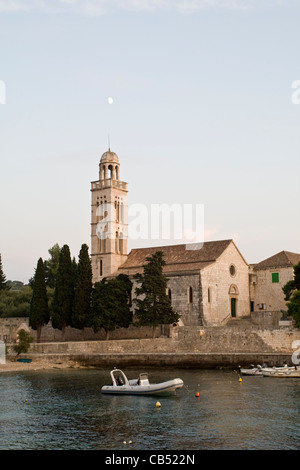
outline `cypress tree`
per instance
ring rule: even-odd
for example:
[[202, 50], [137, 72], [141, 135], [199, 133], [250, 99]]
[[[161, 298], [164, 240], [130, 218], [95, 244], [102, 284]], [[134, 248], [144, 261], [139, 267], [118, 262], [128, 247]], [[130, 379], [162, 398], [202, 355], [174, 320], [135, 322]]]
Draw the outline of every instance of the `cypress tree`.
[[173, 310], [170, 299], [166, 292], [168, 279], [163, 275], [163, 267], [165, 264], [163, 257], [163, 252], [159, 251], [146, 258], [147, 263], [144, 267], [144, 274], [137, 273], [134, 277], [139, 284], [135, 290], [136, 298], [134, 301], [136, 305], [135, 315], [137, 319], [136, 326], [153, 326], [153, 334], [155, 327], [161, 324], [169, 324], [178, 322], [180, 316]]
[[71, 324], [74, 298], [74, 267], [71, 258], [69, 246], [65, 244], [60, 251], [59, 262], [59, 267], [58, 267], [54, 293], [52, 307], [51, 319], [53, 327], [62, 330], [62, 339], [64, 342], [65, 336], [65, 330], [67, 326]]
[[10, 288], [6, 279], [6, 277], [3, 271], [1, 255], [0, 253], [0, 291], [6, 291], [10, 289]]
[[34, 279], [33, 290], [30, 308], [29, 320], [29, 324], [33, 329], [37, 331], [37, 342], [40, 342], [41, 330], [42, 326], [48, 323], [50, 319], [46, 286], [45, 275], [45, 269], [43, 261], [41, 257], [38, 261]]
[[[91, 262], [88, 251], [88, 246], [85, 244], [83, 244], [80, 251], [78, 263], [76, 271], [75, 295], [74, 302], [74, 309], [72, 319], [72, 324], [75, 328], [82, 329], [87, 326], [90, 318], [91, 306], [92, 278], [92, 271]], [[73, 264], [74, 267], [74, 261]]]

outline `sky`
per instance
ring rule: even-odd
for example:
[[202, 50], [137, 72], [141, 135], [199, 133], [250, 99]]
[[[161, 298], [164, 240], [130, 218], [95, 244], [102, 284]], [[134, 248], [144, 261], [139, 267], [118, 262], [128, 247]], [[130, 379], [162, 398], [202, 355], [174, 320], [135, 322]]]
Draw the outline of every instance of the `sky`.
[[[299, 183], [300, 165], [300, 89], [299, 30], [300, 0], [0, 0], [0, 254], [7, 279], [26, 281], [33, 275], [39, 257], [49, 258], [48, 250], [56, 243], [69, 245], [72, 255], [77, 258], [82, 244], [90, 244], [90, 182], [98, 179], [98, 166], [102, 154], [109, 148], [119, 156], [122, 180], [128, 183], [128, 206], [139, 204], [149, 207], [154, 204], [204, 205], [204, 236], [206, 241], [232, 238], [248, 263], [255, 263], [283, 250], [300, 253]], [[150, 237], [142, 240], [129, 240], [129, 249], [161, 244]]]

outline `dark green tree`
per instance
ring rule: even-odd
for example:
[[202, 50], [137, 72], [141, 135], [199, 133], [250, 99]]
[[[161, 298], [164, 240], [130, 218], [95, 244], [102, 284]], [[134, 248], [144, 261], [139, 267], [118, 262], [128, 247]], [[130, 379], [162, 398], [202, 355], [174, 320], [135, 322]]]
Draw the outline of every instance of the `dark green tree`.
[[48, 305], [48, 301], [46, 285], [45, 276], [45, 269], [43, 261], [41, 257], [38, 261], [36, 270], [35, 272], [33, 289], [31, 302], [30, 307], [29, 324], [32, 328], [37, 331], [37, 342], [40, 342], [41, 332], [42, 326], [48, 323], [50, 319], [50, 315]]
[[[44, 261], [45, 275], [46, 284], [48, 288], [53, 289], [54, 289], [59, 263], [59, 257], [61, 249], [58, 244], [54, 244], [53, 247], [48, 250], [49, 255], [50, 253], [50, 257], [49, 259]], [[33, 288], [34, 281], [34, 277], [33, 277], [29, 279], [29, 285]]]
[[9, 285], [6, 279], [6, 277], [3, 271], [2, 261], [1, 254], [0, 255], [0, 291], [6, 291], [10, 289]]
[[61, 250], [60, 246], [56, 243], [53, 247], [48, 250], [49, 255], [50, 253], [50, 258], [44, 262], [45, 266], [45, 273], [46, 285], [51, 288], [54, 288], [59, 265], [59, 258]]
[[121, 274], [115, 278], [107, 280], [105, 277], [101, 282], [95, 283], [92, 294], [92, 313], [90, 326], [92, 326], [95, 332], [99, 331], [102, 327], [106, 333], [106, 339], [109, 339], [109, 332], [113, 331], [117, 328], [127, 328], [132, 323], [131, 300], [131, 294], [132, 284], [128, 276]]
[[73, 262], [73, 268], [75, 271], [75, 287], [74, 308], [72, 318], [72, 326], [79, 329], [82, 329], [87, 326], [90, 319], [91, 307], [92, 279], [92, 271], [91, 262], [88, 251], [88, 245], [82, 244], [80, 252], [77, 267], [74, 269], [74, 259]]
[[17, 354], [17, 356], [22, 353], [27, 353], [30, 347], [30, 343], [33, 342], [33, 338], [31, 336], [26, 330], [22, 329], [18, 332], [18, 340], [17, 344], [15, 344], [13, 348], [14, 350]]
[[288, 312], [286, 313], [294, 319], [296, 328], [300, 328], [300, 262], [296, 265], [294, 265], [294, 279], [287, 282], [283, 288], [283, 291], [285, 295], [285, 299], [287, 302]]
[[62, 340], [65, 341], [65, 330], [71, 323], [74, 299], [74, 267], [71, 258], [69, 246], [64, 244], [60, 252], [59, 261], [52, 304], [51, 309], [51, 315], [52, 327], [62, 330]]
[[300, 261], [298, 264], [293, 266], [294, 272], [294, 279], [287, 282], [283, 288], [283, 291], [285, 295], [285, 300], [287, 300], [288, 301], [295, 290], [300, 290]]
[[22, 291], [16, 291], [12, 289], [9, 291], [0, 291], [0, 317], [29, 317], [30, 311], [30, 305], [32, 297], [32, 287], [26, 286]]
[[144, 267], [144, 274], [137, 273], [134, 277], [138, 284], [135, 290], [136, 298], [134, 301], [136, 306], [135, 315], [137, 319], [136, 324], [139, 326], [153, 326], [153, 335], [155, 327], [161, 324], [170, 324], [178, 322], [180, 316], [173, 310], [170, 299], [166, 292], [168, 279], [163, 275], [163, 267], [165, 264], [162, 251], [158, 251], [151, 256], [146, 258], [147, 263]]
[[295, 290], [289, 301], [288, 306], [288, 315], [292, 316], [294, 320], [294, 325], [296, 328], [300, 328], [300, 290]]

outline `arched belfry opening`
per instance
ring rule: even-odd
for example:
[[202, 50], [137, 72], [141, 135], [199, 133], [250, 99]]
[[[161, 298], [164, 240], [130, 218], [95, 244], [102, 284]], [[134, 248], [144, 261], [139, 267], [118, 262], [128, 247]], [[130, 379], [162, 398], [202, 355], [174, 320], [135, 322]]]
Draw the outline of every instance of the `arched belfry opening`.
[[102, 155], [99, 166], [99, 181], [114, 180], [119, 180], [120, 176], [120, 170], [119, 159], [117, 155], [109, 150]]

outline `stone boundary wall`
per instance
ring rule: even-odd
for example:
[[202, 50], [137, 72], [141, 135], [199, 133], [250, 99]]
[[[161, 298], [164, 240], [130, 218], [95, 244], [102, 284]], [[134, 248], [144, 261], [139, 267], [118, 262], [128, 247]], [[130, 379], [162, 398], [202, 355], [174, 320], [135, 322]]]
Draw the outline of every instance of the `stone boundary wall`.
[[177, 351], [189, 352], [222, 353], [238, 353], [242, 352], [247, 353], [251, 352], [256, 353], [276, 352], [293, 353], [293, 345], [294, 341], [300, 341], [300, 329], [286, 328], [286, 327], [275, 329], [264, 329], [256, 327], [240, 328], [237, 326], [230, 327], [225, 325], [224, 327], [207, 327], [193, 331], [189, 331], [184, 328], [180, 329], [177, 334], [177, 340], [178, 342]]
[[206, 369], [215, 368], [238, 368], [238, 366], [248, 366], [251, 364], [261, 364], [265, 363], [269, 366], [281, 366], [285, 364], [292, 365], [291, 355], [282, 353], [183, 353], [119, 353], [69, 354], [46, 354], [48, 356], [30, 353], [22, 357], [29, 357], [36, 362], [42, 361], [46, 358], [47, 360], [59, 364], [65, 361], [79, 364], [85, 367], [107, 368], [109, 372], [114, 367], [127, 369], [141, 367], [147, 371], [149, 367], [165, 367]]
[[[53, 342], [32, 343], [27, 356], [37, 360], [50, 357], [75, 360], [89, 365], [118, 367], [139, 365], [152, 366], [162, 365], [177, 366], [202, 367], [230, 366], [265, 362], [269, 365], [281, 365], [286, 362], [291, 364], [296, 340], [300, 345], [300, 329], [283, 327], [275, 329], [265, 329], [246, 323], [237, 322], [233, 325], [197, 328], [179, 327], [173, 328], [169, 337], [165, 336], [144, 338], [100, 340]], [[24, 318], [22, 323], [18, 326], [24, 326]]]
[[242, 329], [235, 327], [212, 327], [191, 331], [185, 328], [178, 327], [174, 329], [172, 337], [149, 338], [139, 339], [129, 339], [93, 341], [61, 342], [39, 343], [32, 343], [30, 353], [37, 354], [155, 354], [165, 353], [170, 354], [229, 354], [252, 353], [257, 354], [274, 353], [293, 354], [293, 343], [297, 340], [300, 344], [300, 330], [292, 329], [263, 330], [258, 328]]
[[[20, 329], [24, 329], [29, 332], [36, 342], [37, 332], [29, 327], [28, 317], [13, 317], [11, 318], [0, 318], [0, 340], [3, 340], [8, 343], [15, 342], [17, 337], [17, 334]], [[102, 329], [95, 334], [92, 328], [84, 328], [83, 330], [67, 327], [65, 334], [65, 341], [91, 341], [96, 340], [100, 341], [106, 339], [105, 331]], [[110, 332], [109, 339], [125, 339], [148, 338], [152, 338], [153, 334], [153, 329], [149, 327], [142, 327], [138, 328], [131, 325], [127, 328], [121, 328], [114, 331]], [[62, 341], [62, 332], [58, 329], [54, 329], [51, 324], [51, 321], [48, 324], [42, 327], [41, 339], [40, 341], [44, 343], [53, 342], [58, 342]], [[170, 329], [168, 325], [162, 325], [154, 329], [154, 337], [169, 336], [169, 331]]]

